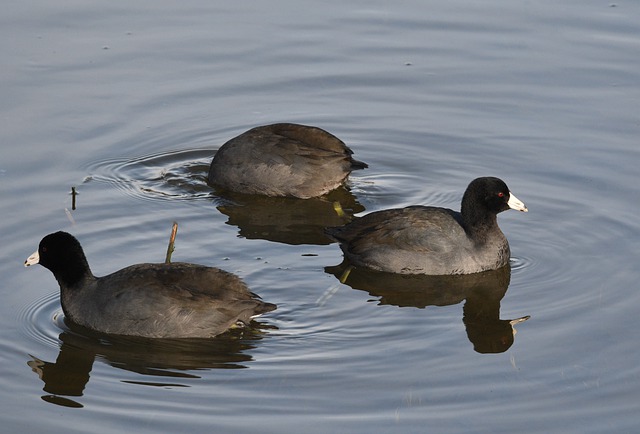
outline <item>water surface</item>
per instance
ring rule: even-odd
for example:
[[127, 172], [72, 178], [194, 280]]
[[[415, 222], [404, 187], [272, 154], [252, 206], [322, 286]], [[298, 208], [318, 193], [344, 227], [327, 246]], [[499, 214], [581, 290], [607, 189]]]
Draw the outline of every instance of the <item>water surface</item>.
[[[133, 2], [126, 5], [79, 2], [48, 3], [37, 0], [7, 5], [2, 17], [2, 59], [0, 185], [2, 204], [1, 399], [5, 431], [98, 432], [212, 432], [333, 432], [635, 432], [640, 386], [639, 357], [633, 323], [640, 298], [637, 289], [638, 194], [636, 189], [639, 133], [640, 6], [633, 2], [402, 2], [271, 2], [211, 3]], [[353, 174], [347, 190], [336, 193], [350, 214], [415, 204], [432, 204], [457, 209], [466, 184], [476, 176], [499, 175], [529, 208], [529, 214], [505, 212], [498, 219], [513, 249], [510, 270], [462, 279], [413, 279], [356, 272], [340, 284], [341, 250], [321, 235], [322, 224], [337, 224], [329, 198], [301, 204], [217, 197], [204, 183], [208, 162], [222, 142], [254, 126], [283, 120], [321, 126], [345, 141], [370, 168]], [[102, 275], [136, 262], [163, 261], [172, 221], [180, 223], [174, 260], [214, 265], [240, 275], [262, 298], [279, 306], [251, 329], [237, 330], [211, 341], [155, 342], [93, 336], [64, 321], [54, 277], [40, 266], [25, 270], [21, 265], [46, 233], [65, 229], [80, 238], [95, 274]], [[71, 210], [71, 186], [78, 190], [76, 210]]]

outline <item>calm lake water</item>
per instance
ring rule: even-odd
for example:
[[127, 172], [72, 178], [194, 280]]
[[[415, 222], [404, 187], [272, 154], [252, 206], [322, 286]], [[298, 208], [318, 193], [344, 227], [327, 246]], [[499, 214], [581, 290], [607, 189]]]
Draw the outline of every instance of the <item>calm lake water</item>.
[[[272, 433], [473, 432], [637, 432], [640, 422], [640, 352], [635, 324], [640, 298], [638, 283], [640, 85], [640, 1], [434, 1], [213, 2], [49, 2], [34, 0], [4, 4], [1, 22], [0, 154], [1, 252], [0, 418], [3, 432], [268, 432]], [[399, 278], [358, 271], [340, 284], [341, 250], [320, 234], [323, 224], [337, 224], [328, 201], [236, 201], [216, 197], [204, 182], [209, 161], [221, 143], [251, 127], [282, 120], [319, 126], [342, 138], [370, 168], [353, 174], [348, 190], [336, 195], [349, 211], [359, 213], [420, 203], [457, 208], [467, 183], [476, 176], [499, 175], [528, 207], [529, 213], [504, 212], [498, 219], [513, 249], [510, 272], [451, 279]], [[43, 267], [24, 269], [23, 262], [46, 233], [65, 229], [80, 238], [95, 274], [103, 275], [133, 263], [163, 261], [173, 220], [180, 223], [174, 260], [214, 265], [240, 275], [262, 298], [279, 306], [251, 329], [238, 330], [208, 341], [146, 341], [88, 336], [63, 320], [55, 278]], [[514, 335], [508, 321], [528, 316]], [[71, 186], [78, 190], [77, 209], [71, 210]]]

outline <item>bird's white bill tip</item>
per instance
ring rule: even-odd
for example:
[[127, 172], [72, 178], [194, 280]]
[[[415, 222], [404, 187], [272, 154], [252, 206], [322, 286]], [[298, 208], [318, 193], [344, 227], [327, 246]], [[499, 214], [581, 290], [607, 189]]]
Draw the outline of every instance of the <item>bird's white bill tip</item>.
[[39, 263], [39, 255], [38, 251], [36, 251], [25, 260], [24, 266], [27, 267], [31, 265], [34, 265]]
[[526, 315], [526, 316], [519, 318], [511, 320], [510, 321], [511, 326], [521, 323], [530, 319], [530, 315]]
[[524, 203], [518, 199], [515, 195], [510, 192], [509, 193], [510, 196], [508, 201], [507, 204], [511, 209], [517, 210], [523, 212], [528, 212], [528, 210]]

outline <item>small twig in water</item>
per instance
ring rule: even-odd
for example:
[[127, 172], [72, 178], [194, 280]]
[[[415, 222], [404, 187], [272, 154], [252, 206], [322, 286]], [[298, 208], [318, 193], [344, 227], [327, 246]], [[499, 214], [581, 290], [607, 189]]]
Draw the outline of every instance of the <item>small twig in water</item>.
[[177, 222], [173, 222], [173, 224], [169, 243], [166, 255], [165, 263], [170, 263], [172, 254], [175, 249], [175, 240], [177, 233], [178, 226]]
[[74, 185], [71, 188], [72, 204], [72, 208], [70, 209], [75, 210], [76, 208], [76, 198], [78, 194]]
[[354, 265], [349, 265], [344, 271], [339, 280], [340, 282], [341, 283], [346, 284], [347, 279], [349, 276], [354, 267], [352, 266]]

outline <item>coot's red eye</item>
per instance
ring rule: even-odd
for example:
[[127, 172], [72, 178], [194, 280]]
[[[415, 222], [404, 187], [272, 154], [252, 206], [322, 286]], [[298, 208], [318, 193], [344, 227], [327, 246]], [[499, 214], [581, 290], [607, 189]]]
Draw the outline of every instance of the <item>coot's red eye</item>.
[[498, 197], [502, 198], [503, 196], [504, 198], [504, 193], [503, 192], [499, 192], [498, 195]]

